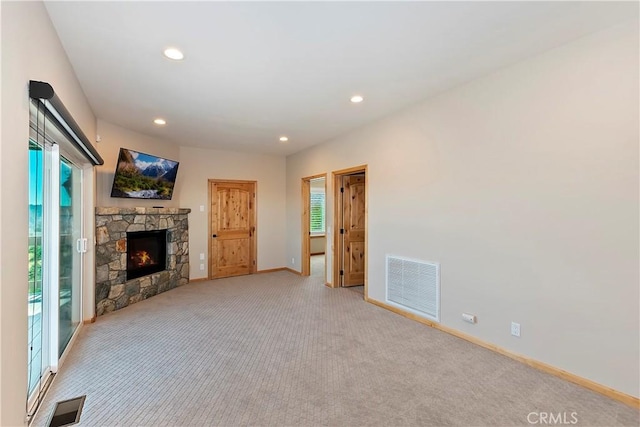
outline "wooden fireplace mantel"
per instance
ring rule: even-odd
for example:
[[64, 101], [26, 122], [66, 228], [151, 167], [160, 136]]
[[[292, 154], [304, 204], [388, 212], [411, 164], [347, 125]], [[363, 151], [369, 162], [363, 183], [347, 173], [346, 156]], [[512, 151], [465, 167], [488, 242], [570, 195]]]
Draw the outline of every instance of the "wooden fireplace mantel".
[[176, 215], [189, 214], [192, 210], [189, 208], [158, 208], [136, 207], [127, 208], [119, 207], [97, 207], [95, 211], [96, 215]]

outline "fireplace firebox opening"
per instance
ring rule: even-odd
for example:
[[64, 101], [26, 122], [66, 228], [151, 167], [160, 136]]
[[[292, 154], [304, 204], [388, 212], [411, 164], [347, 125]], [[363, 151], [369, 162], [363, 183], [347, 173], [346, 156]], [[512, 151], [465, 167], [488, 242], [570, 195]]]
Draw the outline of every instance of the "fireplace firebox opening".
[[166, 268], [166, 256], [167, 230], [127, 232], [127, 268], [126, 272], [127, 280], [131, 280], [140, 277], [165, 270]]

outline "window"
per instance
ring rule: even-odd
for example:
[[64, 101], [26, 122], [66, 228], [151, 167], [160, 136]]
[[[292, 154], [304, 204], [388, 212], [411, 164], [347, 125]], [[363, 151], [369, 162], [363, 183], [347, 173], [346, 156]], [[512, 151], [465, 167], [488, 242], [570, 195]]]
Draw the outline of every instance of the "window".
[[312, 191], [310, 195], [310, 232], [313, 234], [325, 234], [325, 192], [320, 192]]

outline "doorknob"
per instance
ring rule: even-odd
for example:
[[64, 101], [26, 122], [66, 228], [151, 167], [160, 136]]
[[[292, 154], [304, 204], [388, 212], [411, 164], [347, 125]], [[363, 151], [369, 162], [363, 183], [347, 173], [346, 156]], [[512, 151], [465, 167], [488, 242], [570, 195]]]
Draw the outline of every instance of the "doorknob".
[[216, 238], [217, 236], [217, 234], [213, 234], [212, 237], [212, 238]]

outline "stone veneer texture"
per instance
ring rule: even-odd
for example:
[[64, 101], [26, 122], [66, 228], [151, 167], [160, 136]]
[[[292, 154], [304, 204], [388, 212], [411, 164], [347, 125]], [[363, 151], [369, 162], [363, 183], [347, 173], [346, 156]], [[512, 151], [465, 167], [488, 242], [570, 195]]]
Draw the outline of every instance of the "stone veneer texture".
[[[96, 209], [96, 316], [116, 310], [189, 282], [188, 215], [191, 209], [171, 208], [133, 208], [100, 207]], [[126, 232], [161, 230], [167, 229], [167, 270], [126, 281], [127, 251]]]

